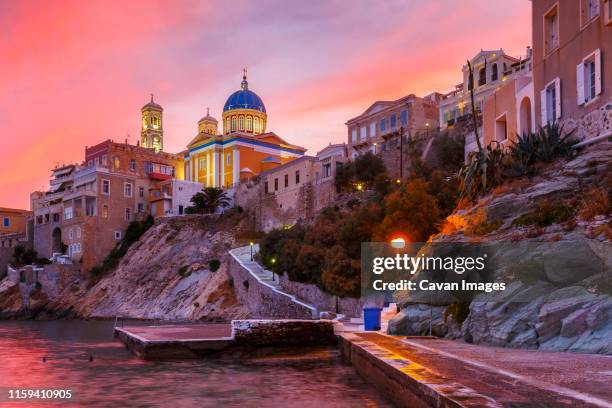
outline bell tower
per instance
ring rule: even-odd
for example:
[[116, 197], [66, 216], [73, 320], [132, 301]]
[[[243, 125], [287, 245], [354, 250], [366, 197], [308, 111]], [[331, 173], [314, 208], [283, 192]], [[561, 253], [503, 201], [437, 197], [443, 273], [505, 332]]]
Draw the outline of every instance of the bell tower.
[[141, 139], [140, 143], [142, 147], [151, 148], [155, 149], [156, 152], [163, 150], [163, 122], [162, 118], [163, 114], [163, 108], [158, 104], [154, 102], [153, 95], [152, 93], [150, 102], [145, 105], [141, 108], [141, 116], [142, 122], [141, 135]]

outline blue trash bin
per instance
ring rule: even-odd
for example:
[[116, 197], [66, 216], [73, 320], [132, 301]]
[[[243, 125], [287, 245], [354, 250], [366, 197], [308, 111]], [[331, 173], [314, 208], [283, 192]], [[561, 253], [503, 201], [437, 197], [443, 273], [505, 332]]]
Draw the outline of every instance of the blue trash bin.
[[381, 329], [381, 313], [382, 309], [377, 307], [366, 307], [363, 309], [364, 319], [364, 331], [376, 331]]

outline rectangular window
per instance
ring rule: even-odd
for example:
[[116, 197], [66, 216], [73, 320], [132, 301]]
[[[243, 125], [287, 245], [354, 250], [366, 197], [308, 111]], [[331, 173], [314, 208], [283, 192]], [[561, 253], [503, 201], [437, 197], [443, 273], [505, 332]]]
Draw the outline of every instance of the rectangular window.
[[298, 184], [300, 183], [300, 173], [298, 169], [295, 173], [295, 183]]
[[135, 172], [136, 170], [136, 161], [133, 159], [131, 159], [130, 162], [130, 171]]
[[125, 183], [124, 184], [124, 197], [132, 197], [132, 183], [127, 182]]
[[396, 121], [396, 115], [395, 113], [390, 116], [390, 128], [393, 129], [395, 128], [397, 124]]
[[370, 124], [370, 132], [369, 136], [370, 138], [374, 138], [376, 135], [376, 124], [377, 123], [373, 122], [371, 123]]
[[53, 216], [53, 222], [59, 222], [60, 220], [60, 214], [58, 213], [54, 213]]
[[121, 231], [115, 231], [114, 236], [115, 236], [115, 240], [121, 240]]
[[546, 86], [541, 92], [541, 111], [542, 125], [546, 125], [548, 123], [552, 123], [561, 118], [561, 82], [559, 78], [556, 78], [548, 84]]
[[360, 129], [360, 140], [363, 141], [366, 139], [367, 134], [367, 130], [366, 126], [362, 126]]
[[497, 118], [495, 124], [495, 140], [498, 142], [503, 142], [507, 140], [507, 124], [506, 115], [504, 112], [504, 114]]
[[69, 229], [68, 233], [68, 237], [71, 241], [73, 238], [73, 229]]
[[131, 219], [132, 212], [131, 208], [126, 208], [125, 211], [125, 219], [126, 221], [130, 221]]
[[144, 204], [142, 203], [138, 203], [137, 207], [137, 211], [140, 213], [143, 213], [144, 211]]
[[386, 130], [386, 118], [382, 118], [384, 119], [381, 119], [380, 124], [380, 131], [383, 132]]
[[601, 74], [601, 53], [599, 49], [583, 59], [581, 63], [577, 65], [577, 101], [578, 105], [582, 105], [596, 98], [602, 91]]
[[264, 192], [267, 193], [269, 192], [269, 185], [267, 181], [265, 181], [264, 186]]
[[599, 0], [580, 0], [581, 23], [581, 27], [584, 27], [590, 23], [594, 19], [599, 16]]
[[406, 126], [408, 122], [408, 112], [407, 110], [403, 110], [400, 114], [400, 122], [402, 126]]
[[545, 53], [549, 53], [559, 47], [559, 28], [558, 9], [558, 5], [555, 4], [544, 16], [544, 45]]
[[352, 143], [356, 143], [357, 141], [357, 129], [352, 129], [351, 134], [351, 141]]
[[286, 189], [289, 185], [289, 176], [290, 175], [286, 174], [284, 176], [284, 186]]
[[144, 187], [140, 186], [142, 187], [139, 187], [139, 196], [140, 198], [144, 198]]
[[323, 178], [326, 178], [331, 176], [331, 164], [329, 163], [327, 163], [323, 165]]
[[612, 24], [612, 0], [604, 0], [604, 15], [605, 23], [608, 25]]
[[72, 219], [73, 217], [73, 211], [72, 207], [68, 207], [64, 209], [64, 219], [67, 220]]
[[274, 181], [274, 191], [278, 191], [278, 178], [275, 178]]
[[81, 228], [79, 227], [77, 227], [76, 232], [76, 236], [77, 238], [81, 238]]
[[107, 205], [103, 205], [102, 210], [102, 217], [105, 218], [109, 218], [109, 206]]
[[110, 195], [110, 180], [102, 180], [102, 193], [106, 195]]
[[4, 217], [3, 220], [3, 227], [10, 227], [10, 219], [8, 217]]

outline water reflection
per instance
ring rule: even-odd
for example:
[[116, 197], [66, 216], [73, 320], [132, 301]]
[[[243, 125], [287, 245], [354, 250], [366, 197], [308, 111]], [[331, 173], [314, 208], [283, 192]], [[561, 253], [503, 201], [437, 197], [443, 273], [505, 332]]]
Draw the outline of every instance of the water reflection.
[[[205, 360], [164, 362], [147, 362], [134, 357], [112, 337], [112, 322], [87, 321], [66, 321], [38, 322], [27, 321], [23, 322], [0, 322], [0, 387], [57, 388], [72, 388], [76, 399], [71, 403], [4, 403], [0, 405], [17, 407], [32, 406], [49, 407], [53, 406], [164, 407], [326, 407], [385, 407], [391, 405], [349, 367], [341, 364], [337, 357], [307, 360], [299, 359], [256, 359], [244, 363]], [[89, 362], [89, 356], [93, 356], [93, 362]]]

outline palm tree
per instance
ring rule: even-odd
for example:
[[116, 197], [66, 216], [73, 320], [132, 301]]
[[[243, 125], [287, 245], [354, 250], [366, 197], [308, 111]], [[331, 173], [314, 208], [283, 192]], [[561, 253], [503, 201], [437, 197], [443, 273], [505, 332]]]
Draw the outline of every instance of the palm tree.
[[224, 208], [230, 206], [230, 199], [222, 188], [214, 187], [205, 187], [202, 191], [195, 194], [191, 199], [193, 212], [200, 213], [214, 213], [218, 207]]

